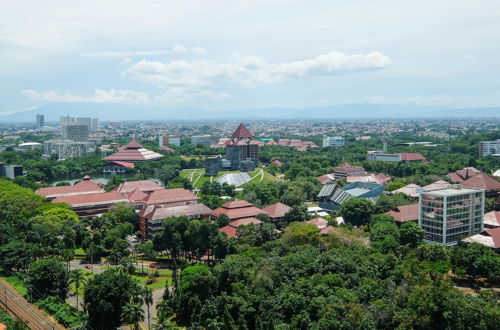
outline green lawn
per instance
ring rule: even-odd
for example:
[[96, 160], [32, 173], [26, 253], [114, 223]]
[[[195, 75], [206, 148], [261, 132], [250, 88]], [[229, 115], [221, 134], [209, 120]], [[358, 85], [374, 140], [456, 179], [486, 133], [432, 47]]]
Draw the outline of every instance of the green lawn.
[[27, 294], [27, 289], [25, 283], [20, 279], [14, 276], [8, 276], [3, 273], [0, 276], [1, 277], [14, 287], [15, 290], [20, 294], [24, 296], [28, 295]]
[[[240, 171], [223, 171], [219, 172], [217, 176], [213, 177], [205, 176], [203, 169], [188, 169], [180, 171], [180, 176], [188, 178], [193, 185], [194, 188], [199, 188], [206, 182], [213, 181], [217, 179], [226, 174], [241, 173]], [[263, 170], [264, 172], [264, 176], [261, 180], [261, 169], [257, 169], [256, 171], [248, 173], [251, 178], [255, 178], [250, 182], [257, 183], [261, 182], [265, 183], [277, 181], [277, 178], [273, 176], [269, 173]], [[244, 185], [240, 186], [243, 187]]]

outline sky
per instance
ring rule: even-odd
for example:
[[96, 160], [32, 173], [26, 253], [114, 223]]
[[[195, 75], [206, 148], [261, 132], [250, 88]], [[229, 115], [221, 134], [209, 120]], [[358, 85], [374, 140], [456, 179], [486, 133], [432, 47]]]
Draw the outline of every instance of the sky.
[[358, 0], [299, 1], [289, 0], [176, 1], [128, 0], [45, 1], [1, 0], [0, 5], [0, 115], [22, 111], [53, 103], [98, 103], [152, 105], [173, 108], [191, 107], [210, 110], [239, 110], [270, 107], [301, 108], [341, 104], [379, 104], [437, 106], [462, 108], [500, 106], [500, 0], [422, 0], [418, 1]]

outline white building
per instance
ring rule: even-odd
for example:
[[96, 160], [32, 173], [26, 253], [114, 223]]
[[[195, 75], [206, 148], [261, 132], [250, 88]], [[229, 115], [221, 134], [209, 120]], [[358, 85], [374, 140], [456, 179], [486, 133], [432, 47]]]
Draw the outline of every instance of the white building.
[[488, 141], [481, 141], [480, 143], [479, 152], [479, 156], [482, 157], [490, 155], [496, 156], [500, 156], [500, 139], [496, 139], [498, 140]]
[[483, 231], [484, 202], [485, 194], [484, 189], [466, 188], [459, 185], [454, 185], [447, 188], [423, 191], [420, 195], [419, 200], [419, 226], [424, 229], [424, 241], [430, 243], [435, 243], [449, 246], [457, 244], [460, 240]]
[[63, 159], [72, 158], [77, 158], [88, 155], [94, 152], [94, 144], [90, 142], [77, 142], [69, 140], [61, 140], [55, 139], [45, 141], [43, 145], [45, 155], [56, 155], [59, 160]]
[[45, 126], [44, 115], [42, 114], [37, 114], [36, 117], [36, 126], [37, 128], [41, 128], [41, 127]]
[[42, 148], [42, 144], [37, 142], [26, 142], [18, 145], [17, 149], [20, 151], [23, 151], [40, 149]]
[[62, 127], [62, 136], [63, 140], [70, 140], [78, 142], [83, 142], [88, 141], [89, 135], [89, 127], [84, 123], [67, 123], [69, 124], [64, 124]]
[[180, 146], [180, 137], [178, 136], [161, 136], [160, 134], [159, 139], [159, 147], [171, 145]]
[[332, 137], [325, 137], [323, 140], [323, 147], [327, 147], [331, 146], [336, 147], [341, 147], [345, 145], [345, 140], [343, 137], [339, 136], [336, 136]]

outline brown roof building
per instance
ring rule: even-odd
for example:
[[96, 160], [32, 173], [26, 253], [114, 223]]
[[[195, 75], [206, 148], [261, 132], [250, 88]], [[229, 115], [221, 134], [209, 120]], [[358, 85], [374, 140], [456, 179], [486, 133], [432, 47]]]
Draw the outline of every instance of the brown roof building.
[[231, 222], [226, 226], [219, 228], [219, 231], [224, 232], [229, 238], [233, 238], [237, 237], [237, 228], [241, 226], [244, 226], [252, 224], [257, 225], [262, 223], [262, 221], [252, 217], [253, 218], [247, 218], [236, 220]]
[[129, 200], [121, 194], [115, 191], [104, 192], [62, 197], [55, 198], [52, 202], [59, 203], [66, 203], [70, 205], [70, 209], [74, 211], [79, 217], [92, 216], [104, 213], [109, 210], [110, 207], [118, 203], [124, 202], [128, 203]]
[[367, 174], [366, 170], [362, 167], [358, 166], [353, 166], [346, 162], [334, 169], [334, 175], [335, 179], [345, 178], [349, 176], [356, 175], [360, 175]]
[[447, 176], [450, 180], [451, 182], [456, 183], [462, 183], [466, 180], [476, 175], [481, 173], [482, 172], [473, 167], [467, 167], [462, 169], [448, 174]]
[[462, 182], [462, 185], [466, 187], [484, 189], [486, 197], [491, 197], [496, 198], [499, 196], [500, 188], [500, 182], [488, 175], [484, 173], [480, 173]]
[[328, 225], [328, 221], [322, 218], [321, 218], [317, 217], [319, 218], [314, 218], [304, 222], [315, 226], [319, 229], [322, 229], [327, 227]]
[[89, 176], [85, 176], [82, 180], [75, 184], [71, 186], [61, 186], [41, 188], [35, 191], [36, 194], [43, 196], [49, 201], [60, 197], [77, 196], [87, 194], [103, 193], [104, 190], [99, 182], [92, 180]]
[[412, 204], [408, 205], [403, 205], [399, 206], [392, 210], [385, 213], [392, 216], [396, 222], [400, 223], [409, 222], [411, 221], [416, 222], [418, 221], [419, 211], [419, 204]]
[[197, 203], [198, 199], [192, 192], [183, 188], [177, 188], [173, 189], [166, 189], [156, 190], [147, 195], [143, 202], [144, 205], [173, 206], [188, 205]]
[[419, 192], [423, 189], [421, 186], [414, 184], [409, 184], [403, 187], [392, 191], [391, 193], [401, 193], [413, 198], [418, 198], [419, 196]]
[[247, 218], [252, 218], [259, 214], [264, 213], [265, 215], [265, 211], [256, 207], [252, 204], [248, 202], [243, 200], [233, 201], [229, 202], [214, 210], [211, 215], [212, 218], [217, 218], [221, 214], [226, 214], [232, 221]]
[[156, 182], [151, 180], [138, 180], [136, 181], [131, 181], [125, 182], [121, 184], [117, 187], [114, 190], [123, 194], [128, 194], [136, 190], [138, 190], [144, 193], [149, 194], [157, 190], [163, 190], [163, 187]]
[[484, 226], [493, 228], [494, 227], [500, 227], [500, 212], [496, 211], [490, 211], [492, 212], [485, 213], [484, 216]]
[[131, 162], [133, 163], [138, 162], [151, 161], [159, 159], [165, 156], [145, 148], [139, 143], [137, 141], [133, 140], [122, 148], [117, 152], [111, 155], [104, 158], [107, 161], [116, 161]]
[[157, 233], [161, 232], [163, 229], [163, 221], [168, 218], [171, 217], [187, 216], [190, 220], [197, 219], [204, 219], [209, 218], [212, 210], [203, 204], [188, 204], [190, 205], [170, 206], [167, 207], [163, 206], [151, 205], [147, 207], [139, 212], [140, 220], [140, 228], [142, 240], [150, 239]]
[[263, 208], [262, 211], [267, 214], [272, 221], [280, 221], [284, 219], [285, 214], [291, 210], [292, 208], [289, 206], [282, 203], [276, 203], [274, 204], [273, 204]]

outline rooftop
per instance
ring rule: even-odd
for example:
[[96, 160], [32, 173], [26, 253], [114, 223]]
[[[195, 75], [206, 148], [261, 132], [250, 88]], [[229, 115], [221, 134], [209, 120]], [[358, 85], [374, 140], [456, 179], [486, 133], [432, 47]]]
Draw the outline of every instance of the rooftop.
[[449, 186], [451, 187], [446, 188], [431, 190], [427, 190], [423, 193], [427, 194], [441, 196], [451, 196], [455, 195], [460, 194], [474, 193], [484, 191], [481, 189], [467, 188], [462, 186], [454, 185]]

